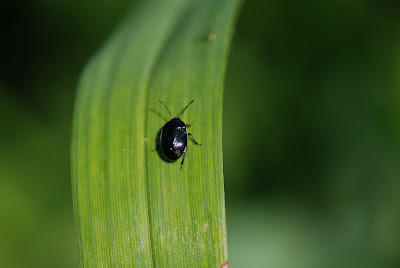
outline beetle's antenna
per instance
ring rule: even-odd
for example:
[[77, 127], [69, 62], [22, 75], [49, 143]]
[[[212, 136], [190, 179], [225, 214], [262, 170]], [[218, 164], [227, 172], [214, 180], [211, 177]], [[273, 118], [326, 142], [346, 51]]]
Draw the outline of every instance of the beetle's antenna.
[[164, 106], [167, 110], [171, 117], [172, 117], [172, 116], [167, 106], [160, 100], [158, 100], [160, 103], [164, 105]]
[[187, 109], [190, 104], [194, 102], [194, 100], [192, 100], [183, 110], [180, 116], [179, 115], [179, 119], [183, 114], [186, 109]]

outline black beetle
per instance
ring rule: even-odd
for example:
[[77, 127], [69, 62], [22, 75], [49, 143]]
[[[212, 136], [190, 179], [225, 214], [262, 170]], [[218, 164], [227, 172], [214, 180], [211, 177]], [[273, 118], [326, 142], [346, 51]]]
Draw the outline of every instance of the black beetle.
[[[193, 99], [183, 110], [179, 117], [173, 118], [164, 125], [160, 133], [158, 140], [157, 148], [155, 151], [160, 148], [160, 152], [163, 156], [165, 158], [170, 161], [175, 161], [183, 155], [183, 159], [181, 163], [181, 168], [182, 170], [185, 158], [188, 148], [188, 135], [190, 135], [196, 145], [201, 145], [195, 139], [192, 134], [187, 132], [187, 129], [190, 125], [185, 124], [180, 118], [188, 107], [188, 106], [195, 101]], [[158, 101], [164, 105], [170, 115], [172, 116], [169, 110], [165, 104], [160, 100]]]

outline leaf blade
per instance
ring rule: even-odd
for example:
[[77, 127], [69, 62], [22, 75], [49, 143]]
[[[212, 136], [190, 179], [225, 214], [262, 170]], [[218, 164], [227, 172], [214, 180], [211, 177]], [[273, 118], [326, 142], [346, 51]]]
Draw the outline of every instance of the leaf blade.
[[[225, 1], [219, 6], [209, 1], [202, 2], [174, 1], [159, 3], [149, 1], [145, 3], [132, 14], [111, 40], [89, 64], [85, 70], [80, 83], [75, 111], [72, 150], [72, 180], [74, 204], [81, 267], [135, 267], [200, 265], [205, 267], [219, 265], [227, 258], [226, 245], [226, 233], [223, 197], [221, 130], [222, 110], [222, 76], [228, 48], [227, 43], [230, 33], [221, 34], [221, 41], [208, 44], [203, 40], [205, 17], [214, 12], [214, 19], [226, 8], [227, 18], [215, 29], [227, 30], [231, 24], [238, 1]], [[181, 189], [184, 197], [196, 196], [191, 202], [182, 203], [183, 199], [177, 199], [173, 210], [168, 216], [178, 215], [178, 217], [165, 217], [164, 202], [168, 204], [168, 186], [159, 183], [161, 174], [168, 174], [168, 178], [176, 176], [179, 165], [165, 163], [154, 154], [149, 154], [151, 143], [147, 143], [145, 136], [154, 132], [154, 123], [160, 123], [159, 119], [153, 119], [148, 107], [153, 107], [149, 99], [166, 89], [157, 85], [170, 82], [165, 76], [174, 72], [179, 81], [172, 82], [175, 91], [168, 91], [176, 98], [173, 107], [185, 100], [181, 94], [188, 95], [187, 87], [182, 87], [182, 83], [199, 83], [191, 79], [200, 73], [190, 61], [198, 61], [198, 65], [210, 67], [214, 77], [207, 87], [216, 89], [216, 94], [207, 96], [209, 91], [203, 91], [203, 98], [208, 97], [217, 118], [210, 126], [217, 132], [203, 134], [207, 141], [217, 135], [214, 145], [210, 142], [208, 146], [213, 146], [215, 159], [208, 159], [209, 172], [201, 171], [216, 179], [210, 193], [218, 197], [215, 202], [217, 212], [209, 223], [203, 221], [208, 205], [202, 198], [210, 198], [203, 189], [204, 180], [190, 186], [191, 181], [185, 179]], [[183, 44], [187, 48], [200, 42], [202, 46], [195, 53], [196, 57], [187, 57], [175, 50]], [[203, 230], [210, 230], [207, 235], [186, 231], [191, 222], [201, 223]], [[201, 218], [194, 221], [189, 215], [198, 213], [201, 207]], [[172, 248], [160, 246], [162, 235]], [[208, 157], [204, 154], [192, 155], [193, 161]], [[171, 237], [167, 230], [176, 230], [176, 237]], [[208, 112], [200, 122], [206, 122], [210, 116]], [[225, 58], [217, 57], [218, 51], [222, 51]], [[201, 189], [198, 195], [189, 188]], [[201, 62], [202, 55], [208, 56], [207, 61]], [[180, 56], [179, 65], [172, 64]], [[203, 54], [207, 49], [215, 52]], [[191, 34], [196, 25], [196, 35]], [[177, 175], [189, 174], [187, 170]], [[195, 240], [197, 234], [203, 238]], [[194, 227], [197, 232], [201, 229]]]

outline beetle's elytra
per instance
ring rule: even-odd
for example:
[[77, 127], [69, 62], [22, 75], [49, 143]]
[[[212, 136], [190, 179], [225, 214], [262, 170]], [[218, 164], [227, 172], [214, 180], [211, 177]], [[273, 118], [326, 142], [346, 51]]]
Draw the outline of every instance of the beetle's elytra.
[[[190, 135], [196, 145], [201, 145], [195, 139], [192, 134], [187, 132], [187, 129], [190, 125], [185, 124], [180, 118], [188, 107], [188, 106], [195, 101], [193, 99], [183, 110], [179, 117], [173, 118], [164, 125], [160, 133], [158, 140], [157, 149], [159, 150], [163, 157], [170, 161], [175, 161], [183, 155], [183, 159], [181, 163], [181, 169], [182, 169], [188, 148], [188, 135]], [[171, 113], [165, 104], [160, 100], [158, 101], [163, 104], [166, 109], [172, 118]]]

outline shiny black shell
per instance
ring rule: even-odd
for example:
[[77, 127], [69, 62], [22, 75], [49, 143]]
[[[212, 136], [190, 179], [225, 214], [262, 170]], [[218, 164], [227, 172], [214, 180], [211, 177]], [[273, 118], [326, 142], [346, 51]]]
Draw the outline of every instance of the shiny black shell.
[[186, 125], [183, 121], [178, 118], [173, 118], [163, 126], [159, 138], [159, 144], [162, 155], [167, 159], [171, 161], [174, 161], [180, 158], [185, 152], [187, 150], [188, 136]]

